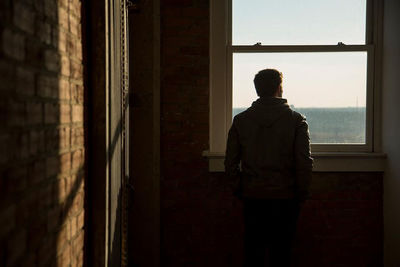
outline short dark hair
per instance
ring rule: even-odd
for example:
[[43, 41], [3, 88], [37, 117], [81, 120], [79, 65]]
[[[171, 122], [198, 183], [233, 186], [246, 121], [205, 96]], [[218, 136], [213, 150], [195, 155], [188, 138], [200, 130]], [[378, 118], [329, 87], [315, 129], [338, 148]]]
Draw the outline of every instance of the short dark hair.
[[265, 69], [260, 71], [255, 75], [254, 82], [257, 94], [260, 97], [268, 96], [272, 96], [275, 94], [282, 82], [282, 73], [275, 69]]

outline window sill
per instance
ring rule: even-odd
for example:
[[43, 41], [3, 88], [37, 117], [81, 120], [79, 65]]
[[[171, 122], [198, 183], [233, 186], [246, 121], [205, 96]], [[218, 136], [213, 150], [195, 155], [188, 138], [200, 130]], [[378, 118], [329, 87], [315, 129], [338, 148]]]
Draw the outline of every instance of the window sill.
[[[382, 153], [362, 153], [344, 152], [340, 153], [334, 152], [316, 152], [311, 154], [314, 159], [314, 165], [313, 172], [383, 172], [385, 169], [386, 154]], [[203, 156], [209, 159], [209, 172], [224, 172], [224, 161], [225, 155], [223, 153], [204, 151]]]

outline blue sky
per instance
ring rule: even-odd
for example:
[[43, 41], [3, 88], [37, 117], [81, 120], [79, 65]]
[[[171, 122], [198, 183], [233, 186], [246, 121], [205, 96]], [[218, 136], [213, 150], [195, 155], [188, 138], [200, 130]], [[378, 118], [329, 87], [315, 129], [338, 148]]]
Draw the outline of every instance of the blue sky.
[[[284, 80], [283, 86], [284, 96], [292, 104], [298, 107], [336, 107], [365, 106], [366, 94], [366, 65], [367, 57], [365, 52], [344, 52], [339, 53], [278, 53], [256, 54], [234, 54], [233, 65], [233, 107], [247, 107], [257, 98], [252, 81], [256, 72], [264, 68], [276, 68], [283, 72]], [[233, 0], [233, 45], [252, 45], [259, 41], [264, 45], [298, 45], [302, 44], [334, 45], [340, 42], [347, 44], [365, 44], [365, 26], [366, 0], [269, 0]]]

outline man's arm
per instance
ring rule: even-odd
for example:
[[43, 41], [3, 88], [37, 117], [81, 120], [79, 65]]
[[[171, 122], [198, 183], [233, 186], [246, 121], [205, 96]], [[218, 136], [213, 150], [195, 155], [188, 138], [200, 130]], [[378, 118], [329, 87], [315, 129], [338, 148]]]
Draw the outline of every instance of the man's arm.
[[240, 169], [239, 171], [240, 155], [240, 148], [239, 137], [236, 126], [236, 121], [234, 118], [234, 120], [228, 134], [227, 147], [226, 145], [225, 162], [224, 160], [225, 167], [225, 171], [228, 176], [237, 178], [239, 175]]
[[296, 193], [299, 200], [303, 201], [308, 198], [309, 194], [309, 186], [311, 179], [313, 163], [313, 159], [311, 158], [310, 143], [309, 133], [308, 128], [308, 124], [303, 116], [296, 129], [295, 144], [294, 143], [295, 169], [296, 183], [297, 189]]

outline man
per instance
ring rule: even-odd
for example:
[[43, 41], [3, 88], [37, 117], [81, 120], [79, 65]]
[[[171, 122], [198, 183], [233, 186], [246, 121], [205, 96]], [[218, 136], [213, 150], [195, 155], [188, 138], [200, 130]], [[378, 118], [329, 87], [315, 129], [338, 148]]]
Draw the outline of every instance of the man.
[[313, 159], [310, 155], [310, 146], [308, 126], [304, 117], [290, 108], [286, 100], [282, 98], [282, 74], [274, 69], [264, 69], [254, 76], [254, 84], [259, 98], [245, 111], [235, 116], [228, 137], [225, 162], [225, 170], [228, 175], [237, 179], [238, 183], [237, 195], [243, 200], [245, 227], [245, 266], [264, 266], [265, 257], [268, 255], [269, 266], [290, 266], [291, 244], [295, 233], [296, 225], [301, 203], [308, 197], [308, 188], [311, 177]]

